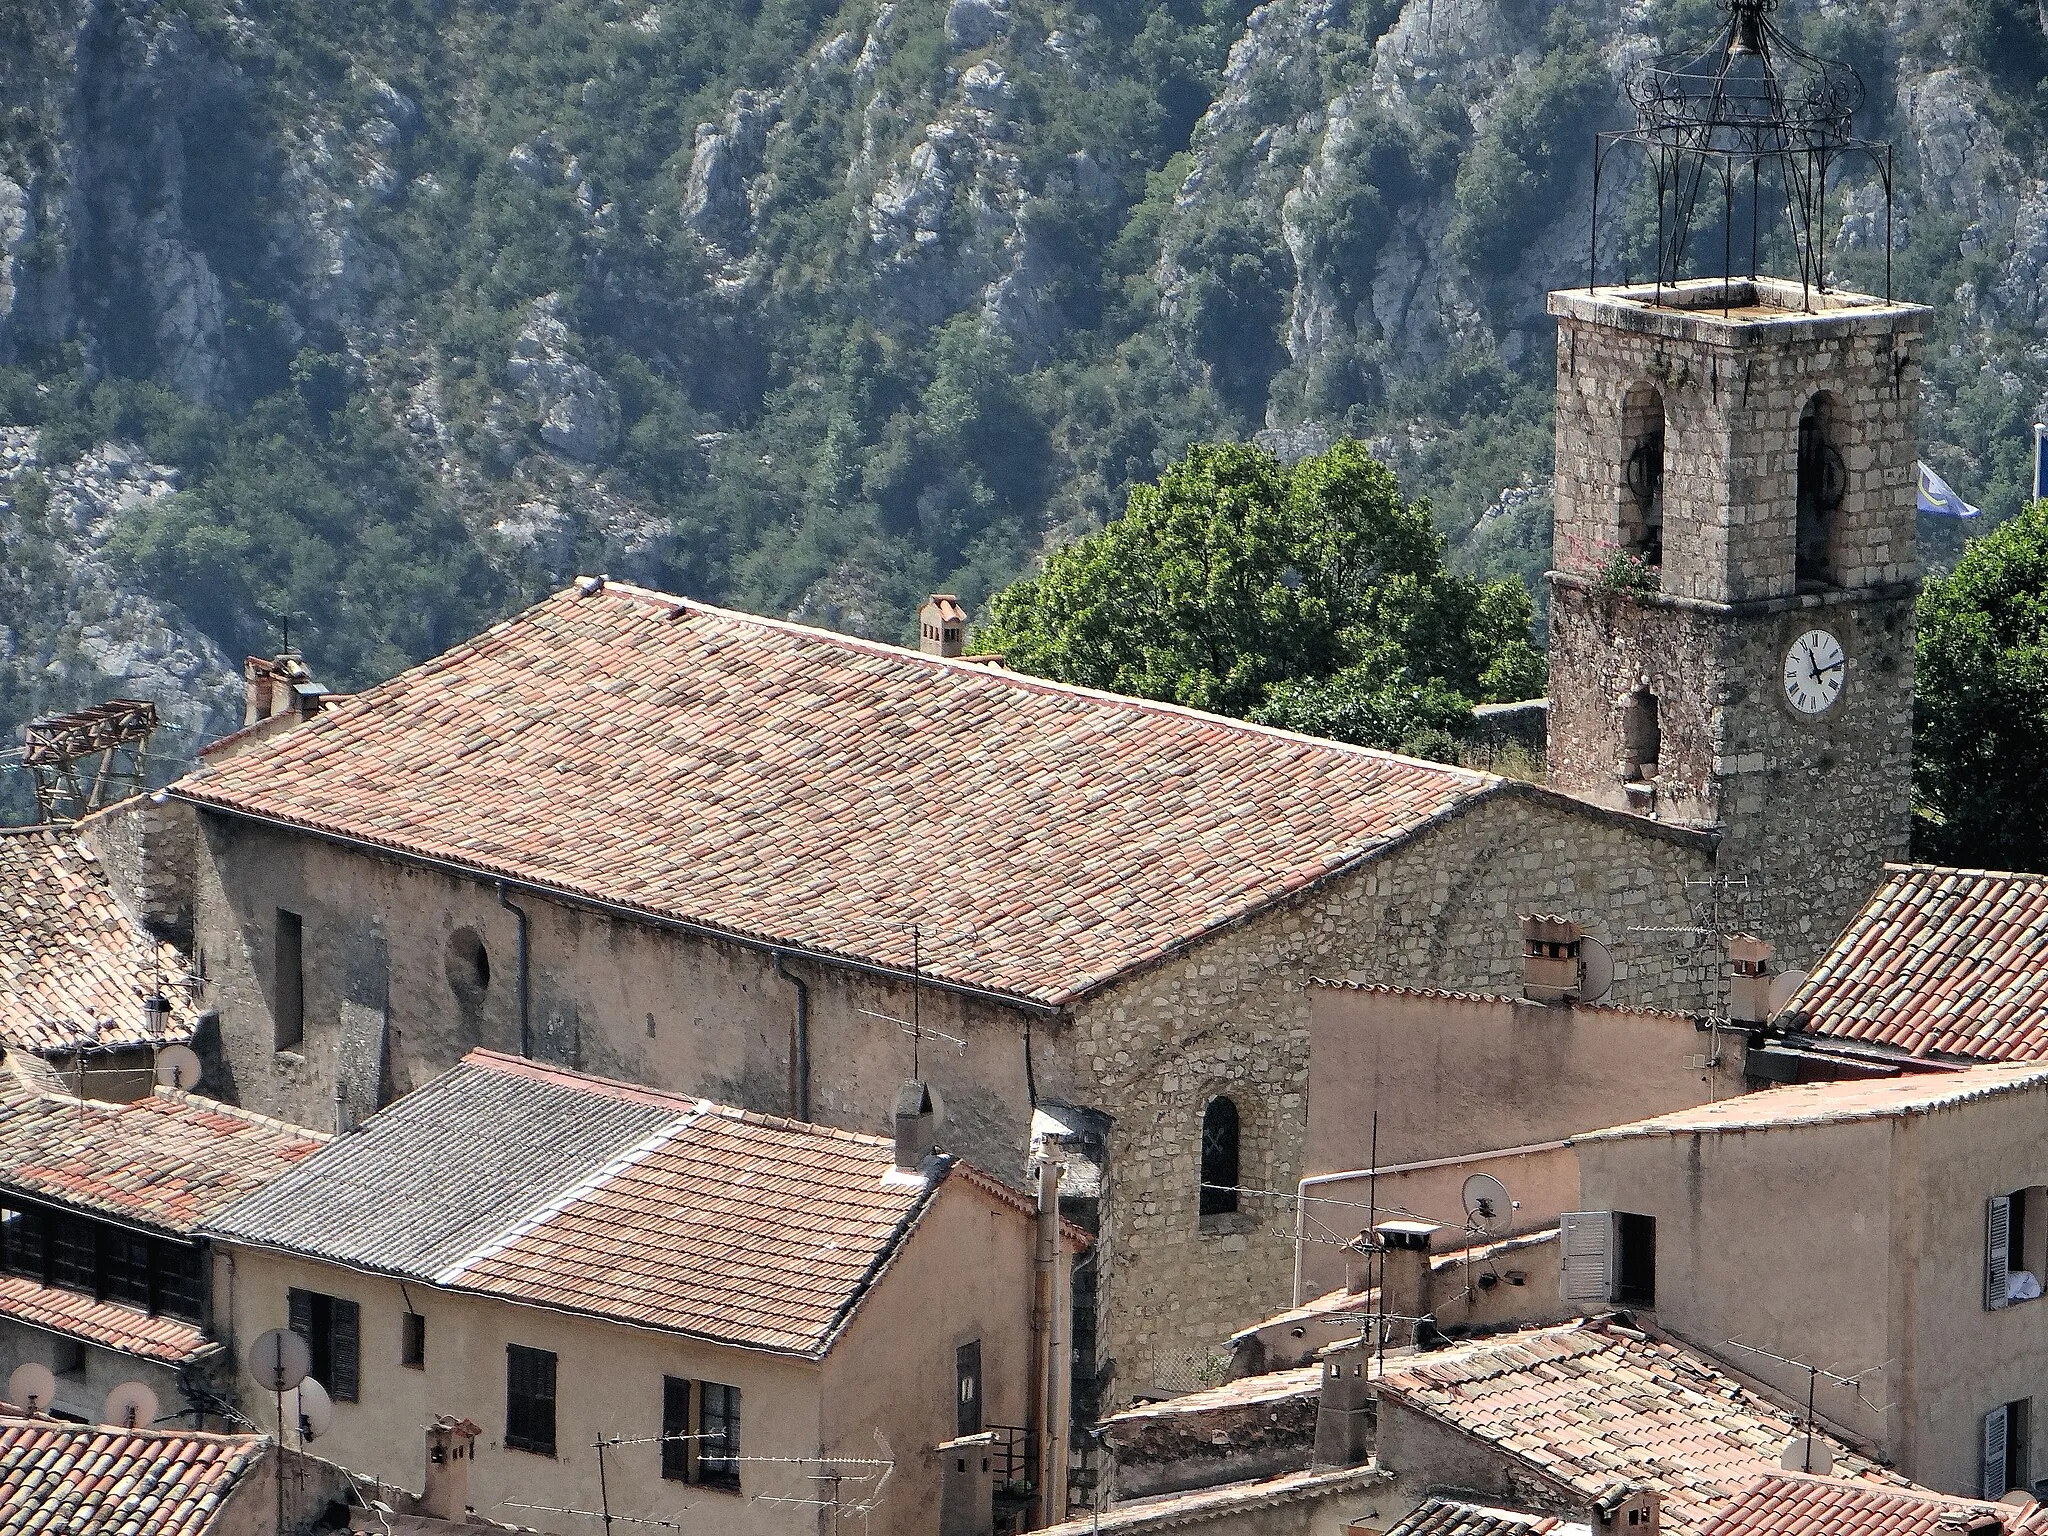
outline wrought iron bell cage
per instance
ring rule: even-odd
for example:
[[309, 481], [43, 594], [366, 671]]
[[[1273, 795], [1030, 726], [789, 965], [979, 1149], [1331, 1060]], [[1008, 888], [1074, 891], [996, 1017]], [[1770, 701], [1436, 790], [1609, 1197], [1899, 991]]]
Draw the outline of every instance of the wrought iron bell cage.
[[1660, 61], [1631, 82], [1627, 90], [1636, 116], [1635, 126], [1596, 134], [1588, 289], [1599, 281], [1602, 181], [1615, 150], [1641, 150], [1648, 162], [1658, 202], [1654, 283], [1658, 303], [1664, 288], [1680, 282], [1701, 216], [1702, 199], [1720, 193], [1723, 291], [1744, 274], [1736, 259], [1736, 202], [1744, 183], [1749, 194], [1747, 277], [1756, 278], [1766, 197], [1782, 203], [1796, 255], [1804, 305], [1828, 289], [1826, 217], [1829, 175], [1846, 161], [1868, 160], [1881, 184], [1884, 202], [1885, 298], [1892, 298], [1893, 153], [1890, 145], [1856, 136], [1854, 119], [1865, 98], [1863, 84], [1853, 67], [1821, 59], [1794, 43], [1771, 19], [1778, 0], [1729, 0], [1727, 25], [1715, 42], [1688, 58]]

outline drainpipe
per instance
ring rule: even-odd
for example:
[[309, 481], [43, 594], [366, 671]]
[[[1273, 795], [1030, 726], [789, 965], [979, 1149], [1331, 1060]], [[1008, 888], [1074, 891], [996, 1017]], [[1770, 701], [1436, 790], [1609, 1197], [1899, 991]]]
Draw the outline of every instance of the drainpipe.
[[1068, 1391], [1072, 1373], [1062, 1323], [1069, 1310], [1064, 1299], [1064, 1248], [1059, 1227], [1059, 1187], [1064, 1165], [1057, 1160], [1064, 1143], [1060, 1136], [1044, 1136], [1037, 1176], [1037, 1210], [1032, 1319], [1032, 1373], [1027, 1414], [1035, 1461], [1039, 1527], [1054, 1525], [1065, 1519], [1067, 1498]]
[[529, 966], [528, 915], [526, 910], [510, 901], [505, 883], [500, 881], [498, 888], [499, 906], [515, 915], [517, 922], [518, 941], [517, 949], [516, 1002], [519, 1025], [519, 1053], [522, 1058], [532, 1058], [529, 1000]]
[[809, 986], [803, 979], [785, 969], [783, 952], [775, 951], [773, 958], [773, 975], [795, 987], [794, 1041], [792, 1056], [792, 1101], [794, 1118], [807, 1123], [810, 1119], [810, 1095]]

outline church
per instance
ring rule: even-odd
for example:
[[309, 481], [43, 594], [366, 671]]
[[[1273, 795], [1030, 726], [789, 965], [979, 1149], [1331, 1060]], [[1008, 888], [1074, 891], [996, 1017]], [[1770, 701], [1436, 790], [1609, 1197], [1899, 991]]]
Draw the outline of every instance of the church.
[[957, 610], [930, 604], [919, 650], [882, 645], [590, 577], [382, 686], [224, 742], [165, 794], [101, 814], [89, 834], [136, 909], [189, 944], [204, 980], [199, 1041], [212, 1090], [261, 1112], [344, 1130], [479, 1046], [796, 1118], [878, 1132], [908, 1076], [926, 1084], [946, 1148], [1019, 1183], [1035, 1150], [1062, 1136], [1067, 1208], [1098, 1236], [1075, 1275], [1076, 1416], [1207, 1380], [1228, 1334], [1288, 1300], [1303, 1149], [1311, 982], [1343, 978], [1485, 992], [1519, 987], [1525, 915], [1552, 914], [1611, 954], [1614, 1001], [1692, 1011], [1721, 1006], [1724, 931], [1757, 932], [1791, 965], [1817, 957], [1906, 848], [1909, 821], [1918, 307], [1762, 280], [1557, 293], [1557, 514], [1546, 786], [1038, 680], [963, 654]]

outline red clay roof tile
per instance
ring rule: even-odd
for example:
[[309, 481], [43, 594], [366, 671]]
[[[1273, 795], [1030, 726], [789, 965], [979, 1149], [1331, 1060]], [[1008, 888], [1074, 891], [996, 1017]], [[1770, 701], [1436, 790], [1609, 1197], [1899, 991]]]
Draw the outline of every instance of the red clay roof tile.
[[1887, 1046], [1918, 1056], [1950, 1056], [1992, 1061], [2048, 1061], [2048, 875], [1889, 864], [1883, 884], [1815, 968], [1788, 1008], [1812, 1034]]
[[214, 1527], [219, 1507], [261, 1462], [270, 1443], [259, 1436], [209, 1434], [193, 1431], [126, 1430], [37, 1419], [0, 1418], [0, 1536], [39, 1536], [60, 1531], [66, 1536], [202, 1536]]
[[141, 1003], [155, 972], [178, 978], [187, 966], [172, 947], [159, 944], [121, 911], [97, 860], [70, 828], [0, 828], [0, 1046], [58, 1055], [87, 1042], [105, 1046], [145, 1045], [160, 1040], [189, 1040], [193, 1013], [180, 987], [166, 988], [172, 1011], [164, 1035], [152, 1036], [141, 1028]]
[[2030, 1536], [2048, 1523], [2048, 1507], [2035, 1502], [2021, 1508], [1947, 1495], [1915, 1487], [1881, 1487], [1868, 1482], [1790, 1472], [1773, 1472], [1744, 1487], [1707, 1526], [1702, 1536], [1801, 1536], [1816, 1529], [1842, 1536], [1963, 1536], [1955, 1517], [1994, 1517], [2000, 1521], [2007, 1536]]
[[180, 797], [754, 939], [908, 969], [914, 923], [934, 978], [1046, 1003], [1061, 1003], [1339, 870], [1500, 783], [1485, 775], [1081, 689], [609, 583], [586, 597], [575, 587], [285, 734], [179, 781]]

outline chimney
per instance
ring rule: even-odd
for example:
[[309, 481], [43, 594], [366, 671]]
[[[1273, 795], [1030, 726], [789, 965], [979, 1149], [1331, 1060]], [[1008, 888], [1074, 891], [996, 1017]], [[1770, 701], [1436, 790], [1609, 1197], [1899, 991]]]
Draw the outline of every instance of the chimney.
[[923, 653], [951, 658], [964, 655], [968, 616], [964, 607], [954, 594], [932, 594], [919, 610], [919, 627], [920, 649]]
[[453, 1522], [465, 1521], [470, 1502], [470, 1473], [479, 1426], [471, 1420], [440, 1414], [426, 1428], [426, 1461], [424, 1490], [417, 1504], [417, 1514]]
[[1392, 1220], [1379, 1223], [1373, 1230], [1383, 1254], [1380, 1281], [1380, 1311], [1389, 1318], [1394, 1337], [1412, 1339], [1417, 1322], [1431, 1313], [1431, 1241], [1439, 1225], [1422, 1221]]
[[1581, 985], [1580, 942], [1583, 934], [1577, 923], [1563, 916], [1536, 914], [1520, 918], [1523, 943], [1523, 993], [1530, 1000], [1551, 1004], [1577, 996]]
[[896, 1100], [894, 1116], [895, 1134], [895, 1167], [906, 1172], [918, 1172], [935, 1147], [935, 1116], [928, 1088], [918, 1079], [909, 1079], [902, 1084]]
[[1769, 1017], [1770, 965], [1775, 949], [1768, 941], [1746, 934], [1736, 934], [1729, 938], [1730, 975], [1727, 1012], [1732, 1023], [1763, 1024]]
[[1314, 1468], [1358, 1466], [1366, 1460], [1375, 1441], [1376, 1405], [1371, 1393], [1368, 1362], [1373, 1351], [1364, 1336], [1331, 1347], [1324, 1352], [1322, 1381], [1318, 1401], [1313, 1464]]
[[245, 659], [245, 706], [244, 729], [280, 714], [290, 713], [304, 719], [318, 712], [327, 691], [314, 682], [302, 655], [287, 647], [274, 658], [250, 656]]
[[1617, 1482], [1606, 1489], [1590, 1510], [1589, 1521], [1594, 1536], [1658, 1536], [1661, 1516], [1661, 1495], [1657, 1490], [1641, 1484]]

